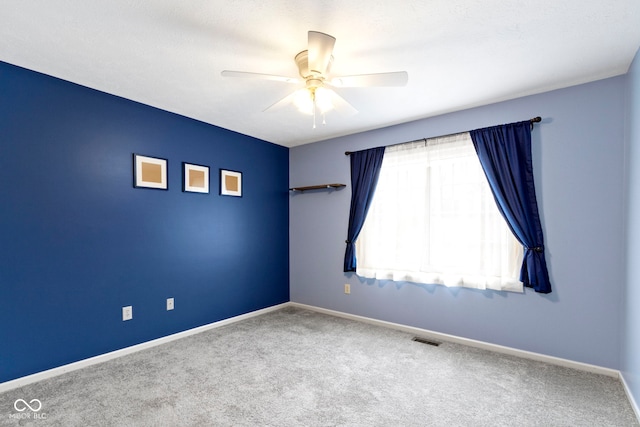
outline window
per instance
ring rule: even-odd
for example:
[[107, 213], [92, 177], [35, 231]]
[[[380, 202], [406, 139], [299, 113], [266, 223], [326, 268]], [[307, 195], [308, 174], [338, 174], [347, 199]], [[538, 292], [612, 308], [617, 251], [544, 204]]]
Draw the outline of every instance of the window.
[[518, 280], [522, 257], [522, 247], [512, 234], [497, 207], [468, 133], [387, 147], [385, 153], [374, 198], [362, 230], [356, 242], [357, 274], [362, 277], [454, 286], [523, 292], [522, 283]]

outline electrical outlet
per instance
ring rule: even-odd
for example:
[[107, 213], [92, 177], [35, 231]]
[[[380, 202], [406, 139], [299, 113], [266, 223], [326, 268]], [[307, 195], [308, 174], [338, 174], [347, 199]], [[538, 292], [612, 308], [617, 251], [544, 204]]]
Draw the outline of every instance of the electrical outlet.
[[344, 287], [344, 293], [346, 294], [350, 294], [350, 284], [345, 284]]
[[122, 320], [124, 321], [131, 320], [133, 316], [132, 311], [132, 306], [124, 306], [126, 307], [122, 307]]
[[174, 298], [167, 298], [166, 303], [166, 309], [167, 311], [175, 309], [174, 308]]

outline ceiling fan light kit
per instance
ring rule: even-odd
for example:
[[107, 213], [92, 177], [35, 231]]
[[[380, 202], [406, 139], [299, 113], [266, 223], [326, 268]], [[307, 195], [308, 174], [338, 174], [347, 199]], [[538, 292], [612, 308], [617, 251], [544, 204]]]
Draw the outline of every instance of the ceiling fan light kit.
[[318, 87], [310, 87], [308, 86], [295, 92], [294, 104], [298, 109], [301, 112], [308, 115], [313, 115], [315, 110], [320, 112], [322, 115], [334, 108], [329, 91], [330, 90], [320, 86]]
[[[405, 86], [408, 81], [407, 71], [345, 76], [336, 76], [331, 79], [328, 78], [333, 58], [332, 54], [336, 39], [328, 34], [315, 31], [308, 31], [308, 49], [300, 52], [294, 57], [300, 75], [305, 83], [303, 87], [265, 109], [264, 111], [271, 111], [293, 103], [301, 113], [313, 115], [313, 128], [315, 128], [315, 119], [318, 112], [323, 115], [323, 124], [325, 124], [324, 116], [328, 112], [335, 109], [341, 113], [354, 114], [358, 111], [333, 90], [326, 87], [370, 87], [393, 86]], [[241, 77], [254, 78], [277, 81], [288, 83], [298, 83], [299, 79], [289, 77], [250, 72], [223, 70], [221, 75], [225, 77]]]

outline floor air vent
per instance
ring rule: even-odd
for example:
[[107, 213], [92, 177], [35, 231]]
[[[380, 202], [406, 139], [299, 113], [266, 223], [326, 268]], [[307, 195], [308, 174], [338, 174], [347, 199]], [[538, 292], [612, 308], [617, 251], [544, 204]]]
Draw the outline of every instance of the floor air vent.
[[412, 340], [417, 342], [434, 346], [438, 346], [442, 343], [435, 341], [424, 338], [418, 337], [413, 337]]

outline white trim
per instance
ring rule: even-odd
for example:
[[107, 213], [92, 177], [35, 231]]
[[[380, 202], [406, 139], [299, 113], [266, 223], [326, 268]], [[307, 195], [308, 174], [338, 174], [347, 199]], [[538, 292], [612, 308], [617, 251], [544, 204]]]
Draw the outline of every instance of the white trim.
[[66, 373], [104, 362], [163, 344], [192, 335], [247, 319], [281, 309], [289, 305], [289, 303], [283, 303], [219, 321], [149, 341], [89, 358], [12, 380], [0, 383], [0, 393], [24, 386], [32, 383], [50, 378]]
[[628, 399], [633, 410], [639, 423], [640, 423], [640, 408], [635, 400], [631, 391], [624, 377], [624, 376], [621, 371], [619, 377], [619, 378], [622, 384]]
[[100, 355], [9, 381], [0, 384], [0, 393], [53, 377], [140, 351], [192, 335], [281, 309], [290, 306], [306, 309], [325, 314], [398, 330], [444, 341], [452, 342], [524, 358], [608, 376], [620, 378], [630, 403], [633, 408], [638, 419], [640, 422], [640, 411], [621, 373], [617, 370], [602, 367], [555, 357], [469, 339], [404, 325], [322, 308], [294, 302], [287, 302], [281, 304], [219, 321], [153, 340]]
[[291, 302], [290, 305], [322, 313], [390, 328], [435, 339], [456, 343], [487, 350], [519, 357], [548, 363], [556, 365], [608, 376], [619, 378], [621, 373], [617, 370], [556, 357], [517, 349], [470, 339], [464, 338], [423, 329], [351, 314], [307, 305], [299, 303]]

